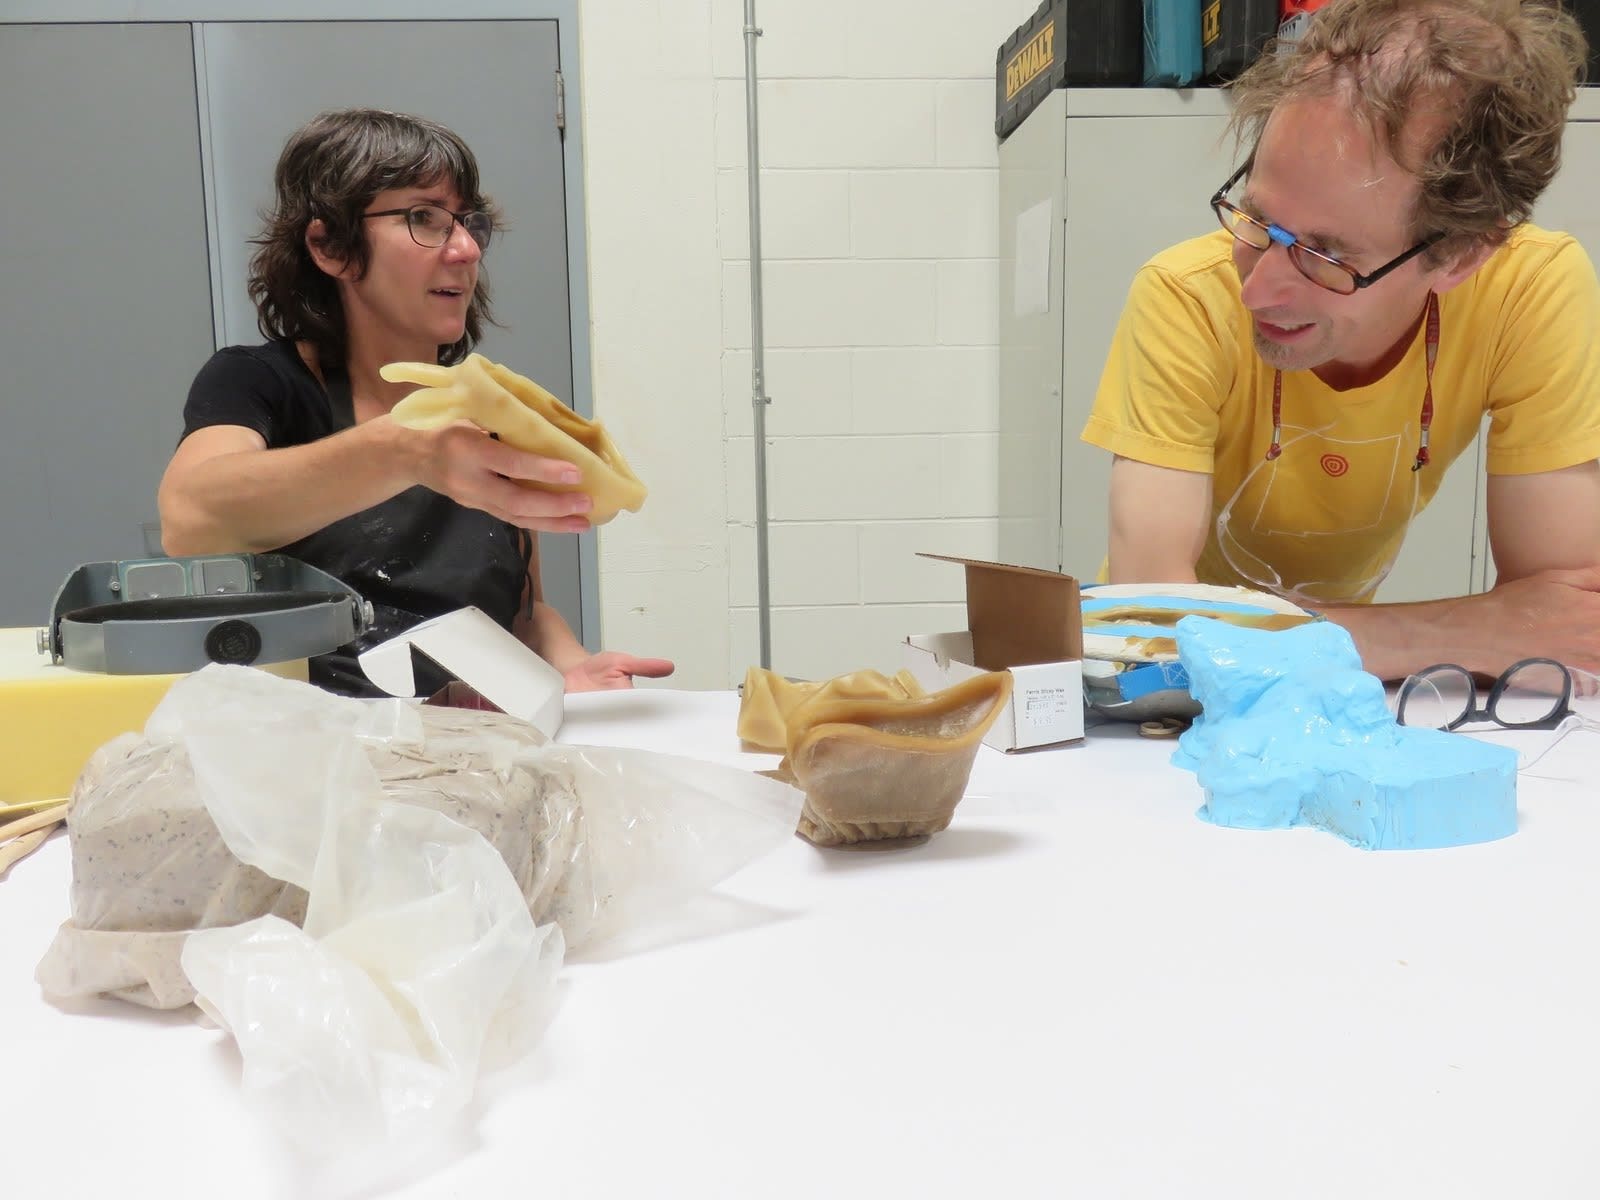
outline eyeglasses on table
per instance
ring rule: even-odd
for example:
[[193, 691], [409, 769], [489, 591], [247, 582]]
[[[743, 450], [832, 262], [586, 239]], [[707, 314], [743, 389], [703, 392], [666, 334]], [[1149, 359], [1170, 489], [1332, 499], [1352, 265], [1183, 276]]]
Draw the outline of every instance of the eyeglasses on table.
[[1395, 696], [1395, 714], [1399, 725], [1462, 732], [1482, 732], [1485, 726], [1530, 736], [1517, 740], [1520, 771], [1533, 766], [1570, 732], [1580, 728], [1600, 732], [1600, 677], [1548, 658], [1534, 657], [1511, 664], [1482, 694], [1473, 674], [1461, 665], [1444, 663], [1425, 668], [1405, 679]]

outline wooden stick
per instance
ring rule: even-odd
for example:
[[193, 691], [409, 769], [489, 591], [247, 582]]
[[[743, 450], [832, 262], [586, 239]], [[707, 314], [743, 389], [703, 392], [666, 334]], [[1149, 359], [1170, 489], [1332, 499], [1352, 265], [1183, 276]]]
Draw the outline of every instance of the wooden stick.
[[10, 820], [14, 815], [31, 812], [61, 804], [66, 802], [66, 798], [58, 797], [57, 798], [23, 801], [7, 804], [0, 804], [0, 821]]
[[53, 825], [14, 838], [7, 844], [0, 848], [0, 877], [4, 876], [11, 866], [30, 854], [49, 837], [53, 831]]
[[65, 818], [67, 811], [67, 802], [61, 801], [58, 805], [15, 820], [0, 826], [0, 842], [31, 833], [37, 830], [46, 829]]

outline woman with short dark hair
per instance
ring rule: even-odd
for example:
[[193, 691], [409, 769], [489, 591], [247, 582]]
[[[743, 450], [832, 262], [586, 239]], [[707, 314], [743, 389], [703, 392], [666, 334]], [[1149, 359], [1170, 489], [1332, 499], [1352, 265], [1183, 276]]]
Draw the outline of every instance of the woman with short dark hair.
[[[374, 605], [375, 622], [359, 641], [311, 661], [312, 681], [338, 692], [379, 695], [355, 661], [357, 653], [429, 618], [468, 605], [478, 606], [564, 673], [569, 690], [630, 686], [632, 675], [666, 676], [672, 663], [614, 653], [588, 654], [557, 611], [542, 602], [536, 532], [578, 532], [588, 528], [589, 496], [529, 489], [516, 481], [577, 482], [574, 465], [516, 450], [465, 421], [424, 432], [391, 421], [388, 413], [415, 385], [384, 381], [379, 368], [393, 362], [457, 363], [471, 351], [491, 315], [481, 263], [499, 217], [480, 189], [477, 161], [461, 137], [434, 122], [402, 114], [360, 109], [322, 113], [289, 138], [276, 164], [274, 205], [251, 262], [249, 289], [266, 344], [223, 348], [198, 373], [185, 406], [183, 435], [159, 491], [164, 547], [170, 555], [277, 551], [319, 567], [349, 584]], [[418, 670], [419, 695], [438, 689], [442, 676]]]

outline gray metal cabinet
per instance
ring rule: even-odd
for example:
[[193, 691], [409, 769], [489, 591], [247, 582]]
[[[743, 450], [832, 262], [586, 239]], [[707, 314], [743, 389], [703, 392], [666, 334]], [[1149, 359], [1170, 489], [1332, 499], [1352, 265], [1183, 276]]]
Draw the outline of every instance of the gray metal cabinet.
[[[498, 322], [480, 348], [584, 411], [588, 397], [575, 397], [575, 358], [558, 28], [555, 20], [151, 21], [117, 24], [89, 19], [80, 23], [0, 24], [0, 148], [7, 166], [0, 179], [6, 211], [26, 218], [0, 224], [0, 253], [11, 285], [0, 294], [0, 395], [7, 421], [0, 447], [0, 497], [6, 520], [6, 570], [0, 573], [0, 625], [41, 624], [58, 582], [79, 562], [159, 552], [155, 489], [181, 428], [181, 409], [192, 375], [216, 346], [260, 341], [244, 285], [251, 239], [271, 198], [271, 170], [286, 135], [324, 107], [367, 106], [418, 112], [458, 129], [479, 156], [484, 186], [506, 213], [508, 226], [485, 259]], [[584, 628], [584, 610], [594, 614], [592, 536], [540, 538], [546, 596], [591, 645], [599, 631]]]
[[6, 286], [0, 288], [0, 500], [4, 557], [0, 572], [0, 626], [38, 625], [46, 622], [55, 590], [73, 567], [83, 562], [157, 552], [155, 488], [179, 433], [178, 416], [193, 373], [214, 348], [190, 28], [188, 24], [0, 25], [0, 213], [0, 257]]

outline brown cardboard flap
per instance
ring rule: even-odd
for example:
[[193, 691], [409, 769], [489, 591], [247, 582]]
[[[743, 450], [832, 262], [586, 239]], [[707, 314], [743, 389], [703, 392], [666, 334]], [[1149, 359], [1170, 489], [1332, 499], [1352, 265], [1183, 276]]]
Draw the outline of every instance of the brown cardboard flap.
[[1010, 667], [1082, 659], [1082, 616], [1078, 582], [1071, 576], [1035, 568], [922, 552], [918, 556], [964, 565], [966, 574], [966, 604], [975, 665], [986, 670], [1004, 670]]

